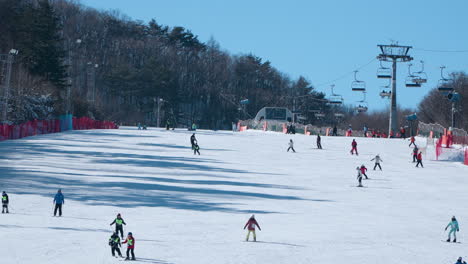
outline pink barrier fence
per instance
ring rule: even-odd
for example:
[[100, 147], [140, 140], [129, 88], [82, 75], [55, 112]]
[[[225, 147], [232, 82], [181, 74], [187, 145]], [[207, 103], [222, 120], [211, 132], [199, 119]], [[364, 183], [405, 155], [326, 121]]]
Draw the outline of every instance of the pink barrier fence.
[[466, 148], [465, 151], [464, 160], [464, 164], [467, 165], [468, 165], [468, 148]]
[[[23, 124], [15, 125], [0, 124], [0, 141], [6, 140], [17, 139], [37, 135], [55, 133], [61, 132], [61, 124], [60, 120], [35, 120], [33, 121], [29, 121]], [[99, 121], [93, 120], [89, 118], [79, 118], [77, 119], [73, 118], [73, 129], [79, 130], [86, 129], [114, 129], [118, 128], [117, 125], [112, 122], [108, 121]]]

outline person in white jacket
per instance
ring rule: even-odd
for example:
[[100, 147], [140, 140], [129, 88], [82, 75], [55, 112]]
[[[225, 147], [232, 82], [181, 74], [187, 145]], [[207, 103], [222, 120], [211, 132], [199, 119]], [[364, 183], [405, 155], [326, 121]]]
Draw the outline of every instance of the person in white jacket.
[[291, 150], [294, 152], [295, 152], [293, 140], [291, 139], [290, 138], [289, 146], [287, 150], [288, 153], [290, 149]]
[[381, 169], [379, 170], [382, 170], [382, 168], [380, 164], [380, 162], [384, 162], [383, 161], [380, 157], [378, 153], [375, 157], [376, 158], [371, 159], [371, 161], [374, 161], [375, 159], [375, 164], [373, 170], [376, 170], [377, 166]]

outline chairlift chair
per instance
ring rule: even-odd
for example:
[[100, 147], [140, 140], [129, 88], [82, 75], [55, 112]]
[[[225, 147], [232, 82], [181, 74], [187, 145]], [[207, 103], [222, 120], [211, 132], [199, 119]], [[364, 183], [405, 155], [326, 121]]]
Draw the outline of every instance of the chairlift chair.
[[446, 67], [445, 66], [441, 66], [441, 78], [438, 83], [438, 89], [439, 91], [444, 93], [448, 93], [454, 90], [454, 89], [452, 86], [452, 84], [453, 80], [446, 78], [443, 75], [443, 71]]
[[405, 81], [405, 85], [406, 87], [415, 88], [421, 87], [421, 83], [420, 83], [414, 80], [418, 79], [416, 78], [418, 77], [411, 72], [411, 68], [412, 64], [408, 64], [408, 75]]
[[331, 94], [328, 99], [328, 104], [335, 105], [342, 105], [343, 103], [343, 97], [340, 95], [334, 93], [334, 84], [332, 84], [331, 87]]
[[421, 65], [421, 70], [417, 72], [415, 72], [412, 74], [416, 77], [413, 80], [414, 83], [422, 84], [427, 83], [427, 75], [424, 71], [424, 61], [420, 61]]
[[367, 93], [363, 92], [363, 98], [362, 100], [357, 102], [358, 104], [355, 109], [356, 109], [358, 113], [360, 113], [367, 112], [368, 108], [368, 105], [366, 101], [366, 94]]
[[387, 90], [382, 90], [382, 92], [380, 92], [380, 96], [383, 98], [390, 98], [391, 96], [391, 91]]
[[382, 61], [380, 61], [380, 66], [377, 71], [377, 78], [386, 79], [391, 79], [392, 77], [392, 73], [391, 69], [382, 65]]
[[356, 91], [363, 92], [366, 90], [366, 85], [364, 81], [357, 80], [356, 76], [358, 71], [354, 71], [354, 80], [351, 84], [352, 91]]

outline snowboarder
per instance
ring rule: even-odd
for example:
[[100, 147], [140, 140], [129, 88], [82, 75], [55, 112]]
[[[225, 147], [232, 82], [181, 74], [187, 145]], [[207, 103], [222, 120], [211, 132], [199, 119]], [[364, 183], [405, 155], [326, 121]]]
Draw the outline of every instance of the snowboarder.
[[115, 256], [115, 252], [119, 253], [118, 254], [118, 256], [123, 257], [119, 248], [120, 246], [121, 248], [121, 242], [119, 236], [117, 232], [114, 232], [112, 236], [109, 239], [109, 245], [111, 246], [111, 250], [112, 256], [116, 257]]
[[422, 157], [422, 153], [421, 150], [417, 156], [417, 162], [416, 167], [419, 167], [420, 164], [423, 169]]
[[363, 187], [362, 182], [362, 176], [361, 172], [360, 167], [358, 167], [356, 168], [358, 175], [357, 173], [358, 185], [357, 187]]
[[135, 240], [131, 232], [129, 232], [127, 237], [125, 241], [122, 242], [123, 244], [127, 244], [126, 259], [126, 260], [130, 260], [129, 255], [130, 252], [132, 256], [132, 260], [135, 260], [134, 248], [135, 246]]
[[290, 150], [291, 150], [295, 153], [293, 140], [291, 139], [290, 138], [289, 146], [287, 150], [288, 153], [289, 151]]
[[54, 216], [56, 216], [57, 212], [58, 210], [59, 212], [59, 216], [62, 216], [62, 205], [63, 205], [65, 201], [64, 200], [64, 195], [62, 193], [61, 189], [59, 189], [56, 194], [54, 198], [55, 207], [54, 212]]
[[353, 155], [355, 151], [356, 155], [358, 155], [357, 147], [357, 143], [354, 138], [352, 142], [352, 147], [351, 154]]
[[412, 144], [415, 148], [416, 147], [415, 140], [414, 136], [411, 136], [410, 141], [409, 147], [411, 147]]
[[333, 128], [332, 132], [332, 136], [337, 136], [337, 129], [336, 124]]
[[5, 209], [7, 214], [10, 212], [8, 210], [9, 198], [5, 191], [3, 191], [2, 196], [2, 213], [5, 213]]
[[126, 225], [125, 221], [122, 218], [120, 213], [118, 213], [116, 219], [109, 225], [113, 226], [111, 225], [115, 224], [115, 233], [117, 233], [118, 234], [120, 230], [120, 233], [123, 240], [123, 225]]
[[447, 226], [446, 225], [445, 232], [450, 226], [450, 230], [448, 236], [447, 242], [450, 242], [451, 238], [451, 234], [453, 233], [454, 234], [454, 238], [453, 242], [456, 242], [456, 232], [459, 232], [459, 227], [458, 222], [455, 217], [454, 215], [451, 220]]
[[201, 148], [199, 146], [196, 142], [193, 147], [194, 153], [195, 156], [197, 152], [199, 156], [200, 154], [199, 149]]
[[192, 151], [194, 148], [195, 143], [197, 143], [197, 140], [195, 136], [195, 133], [193, 133], [193, 134], [190, 138], [191, 145], [192, 147]]
[[379, 170], [382, 170], [380, 163], [380, 162], [384, 162], [383, 161], [380, 157], [378, 153], [373, 159], [370, 160], [373, 161], [375, 160], [375, 164], [373, 170], [376, 170], [377, 166], [381, 169]]
[[412, 155], [413, 157], [413, 163], [414, 163], [416, 162], [419, 150], [417, 146], [415, 145], [413, 149]]
[[256, 242], [256, 239], [255, 226], [257, 226], [261, 232], [261, 229], [258, 223], [255, 218], [255, 215], [252, 215], [246, 224], [245, 223], [244, 230], [247, 228], [248, 229], [247, 238], [246, 236], [246, 241], [249, 241], [250, 233], [253, 233], [253, 241]]
[[363, 174], [366, 178], [367, 180], [368, 178], [368, 176], [366, 174], [367, 168], [363, 165], [361, 165], [360, 169], [362, 176]]
[[317, 147], [318, 149], [322, 149], [321, 140], [320, 134], [317, 134], [317, 141], [316, 139], [317, 143]]

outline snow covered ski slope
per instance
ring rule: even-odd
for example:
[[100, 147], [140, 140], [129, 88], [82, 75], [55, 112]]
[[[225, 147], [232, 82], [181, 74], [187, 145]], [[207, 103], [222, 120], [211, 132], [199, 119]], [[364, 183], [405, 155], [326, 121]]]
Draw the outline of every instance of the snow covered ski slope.
[[[122, 128], [118, 130], [78, 131], [48, 135], [0, 143], [1, 163], [0, 187], [10, 195], [10, 214], [0, 214], [0, 263], [68, 264], [119, 263], [122, 259], [113, 258], [107, 243], [113, 229], [110, 224], [119, 212], [125, 220], [124, 233], [132, 232], [135, 238], [136, 263], [186, 264], [227, 263], [345, 263], [349, 264], [454, 263], [457, 257], [468, 255], [468, 167], [458, 163], [423, 160], [424, 168], [414, 168], [408, 141], [396, 139], [357, 139], [359, 156], [350, 155], [352, 137], [322, 137], [323, 150], [315, 149], [315, 136], [257, 132], [240, 133], [196, 131], [201, 155], [194, 156], [190, 146], [190, 131], [141, 130]], [[242, 228], [252, 213], [263, 230], [257, 232], [257, 243], [244, 242], [247, 231]], [[459, 243], [446, 243], [445, 229], [453, 214], [460, 223]], [[65, 197], [64, 217], [53, 217], [53, 197], [60, 187]], [[363, 181], [365, 188], [357, 188], [356, 166], [367, 165], [370, 179]], [[381, 155], [383, 171], [373, 171], [372, 159], [377, 154]], [[296, 153], [287, 152], [289, 139], [293, 139]]]

